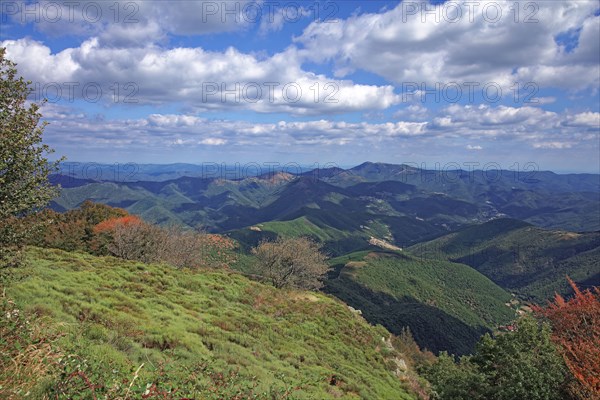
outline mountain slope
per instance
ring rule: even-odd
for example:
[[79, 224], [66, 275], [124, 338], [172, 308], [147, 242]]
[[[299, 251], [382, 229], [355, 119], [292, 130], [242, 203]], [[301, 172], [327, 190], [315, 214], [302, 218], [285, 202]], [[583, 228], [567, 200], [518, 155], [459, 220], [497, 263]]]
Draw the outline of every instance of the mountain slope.
[[283, 398], [276, 395], [290, 389], [293, 399], [375, 398], [411, 399], [396, 374], [394, 349], [383, 351], [382, 337], [390, 336], [384, 328], [371, 326], [340, 302], [321, 294], [296, 291], [282, 291], [250, 280], [238, 274], [221, 270], [197, 272], [66, 252], [33, 248], [28, 251], [29, 266], [13, 271], [14, 279], [5, 292], [29, 315], [43, 316], [47, 324], [46, 336], [61, 333], [56, 343], [67, 354], [77, 354], [80, 366], [96, 386], [96, 394], [120, 385], [138, 369], [137, 383], [143, 389], [158, 381], [163, 389], [178, 388], [177, 397], [204, 398], [211, 376], [205, 370], [223, 371], [234, 380], [231, 390], [250, 388], [262, 398]]
[[569, 276], [582, 286], [600, 284], [600, 232], [579, 233], [556, 230], [545, 230], [520, 221], [508, 219], [500, 219], [463, 229], [425, 243], [418, 244], [408, 249], [411, 253], [421, 257], [436, 259], [446, 259], [470, 265], [502, 287], [537, 301], [542, 301], [552, 297], [555, 292], [566, 294], [571, 293], [565, 278]]
[[366, 319], [373, 323], [380, 323], [393, 332], [399, 333], [404, 326], [409, 326], [419, 344], [433, 351], [447, 350], [457, 354], [470, 353], [482, 333], [514, 318], [515, 312], [504, 303], [510, 302], [511, 296], [482, 275], [468, 266], [444, 261], [423, 260], [397, 252], [364, 251], [330, 260], [335, 270], [327, 282], [326, 291], [338, 297], [353, 307], [361, 310]]

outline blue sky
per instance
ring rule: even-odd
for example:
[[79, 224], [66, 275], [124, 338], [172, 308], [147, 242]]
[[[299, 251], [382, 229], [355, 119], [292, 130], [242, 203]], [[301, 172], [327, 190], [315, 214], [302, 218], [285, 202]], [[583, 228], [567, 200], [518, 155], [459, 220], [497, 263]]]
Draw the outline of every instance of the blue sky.
[[128, 162], [144, 163], [265, 162], [353, 165], [367, 160], [397, 163], [415, 163], [433, 167], [437, 163], [495, 163], [504, 169], [532, 162], [547, 171], [600, 172], [600, 17], [598, 1], [419, 1], [224, 1], [35, 1], [0, 1], [0, 44], [36, 90], [30, 100], [49, 99], [42, 110], [48, 123], [44, 140], [71, 161]]

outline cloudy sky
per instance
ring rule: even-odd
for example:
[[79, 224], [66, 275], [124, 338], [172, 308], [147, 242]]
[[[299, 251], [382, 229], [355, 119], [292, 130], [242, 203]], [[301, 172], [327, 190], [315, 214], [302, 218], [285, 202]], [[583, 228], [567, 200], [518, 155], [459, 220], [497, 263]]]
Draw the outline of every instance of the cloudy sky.
[[259, 0], [219, 1], [0, 1], [0, 47], [6, 47], [8, 58], [18, 63], [19, 72], [33, 83], [32, 101], [48, 99], [42, 113], [49, 123], [44, 140], [71, 161], [159, 163], [184, 162], [267, 162], [352, 165], [367, 161], [422, 164], [429, 168], [450, 163], [484, 166], [490, 162], [509, 170], [532, 163], [545, 170], [600, 173], [600, 4], [597, 0], [507, 1], [308, 1], [296, 2]]

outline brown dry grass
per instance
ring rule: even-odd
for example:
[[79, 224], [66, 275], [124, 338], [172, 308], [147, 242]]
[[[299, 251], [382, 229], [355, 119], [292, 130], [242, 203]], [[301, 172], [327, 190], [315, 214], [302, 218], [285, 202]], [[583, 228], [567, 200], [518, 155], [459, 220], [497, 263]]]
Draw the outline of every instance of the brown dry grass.
[[47, 330], [41, 319], [37, 319], [33, 322], [26, 319], [12, 301], [3, 294], [1, 300], [3, 305], [0, 326], [0, 363], [0, 399], [20, 399], [28, 395], [44, 377], [52, 378], [57, 372], [57, 366], [64, 355], [54, 343], [61, 335], [55, 333], [48, 335]]

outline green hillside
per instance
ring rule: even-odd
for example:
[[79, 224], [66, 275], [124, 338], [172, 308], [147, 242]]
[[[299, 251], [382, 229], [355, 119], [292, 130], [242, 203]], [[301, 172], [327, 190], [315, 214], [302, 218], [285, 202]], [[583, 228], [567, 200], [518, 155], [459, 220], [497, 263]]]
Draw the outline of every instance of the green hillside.
[[405, 326], [410, 326], [415, 338], [420, 345], [434, 351], [446, 350], [459, 354], [469, 353], [482, 333], [514, 318], [515, 312], [504, 303], [510, 302], [511, 296], [482, 275], [468, 266], [444, 261], [423, 260], [397, 252], [367, 251], [352, 254], [331, 260], [334, 270], [325, 290], [363, 312], [366, 319], [373, 323], [380, 323], [396, 334]]
[[502, 287], [536, 301], [543, 301], [553, 296], [555, 292], [566, 294], [571, 293], [565, 278], [569, 276], [583, 287], [600, 284], [600, 232], [577, 233], [558, 230], [545, 230], [520, 221], [508, 219], [501, 219], [473, 226], [409, 248], [411, 253], [421, 257], [436, 259], [446, 259], [470, 265]]
[[202, 271], [178, 270], [168, 266], [146, 264], [47, 249], [31, 248], [27, 254], [27, 266], [11, 271], [12, 276], [6, 294], [26, 316], [44, 322], [44, 338], [57, 338], [51, 343], [64, 355], [59, 362], [64, 374], [38, 376], [30, 394], [34, 398], [42, 398], [41, 392], [51, 393], [57, 380], [64, 379], [73, 384], [60, 386], [80, 393], [70, 392], [63, 396], [92, 396], [79, 379], [74, 383], [65, 377], [79, 368], [94, 386], [95, 394], [115, 398], [117, 393], [142, 393], [154, 384], [162, 390], [177, 389], [177, 398], [334, 399], [411, 399], [398, 376], [397, 352], [381, 342], [390, 335], [384, 328], [371, 326], [340, 302], [322, 294], [296, 291], [277, 290], [227, 270]]
[[373, 238], [382, 241], [392, 246], [403, 247], [441, 235], [444, 230], [429, 223], [405, 217], [380, 215], [366, 212], [344, 213], [340, 207], [327, 208], [322, 209], [302, 209], [295, 215], [302, 215], [291, 219], [268, 221], [249, 227], [228, 232], [227, 235], [241, 243], [244, 250], [255, 246], [262, 240], [269, 240], [278, 236], [290, 237], [303, 236], [309, 236], [321, 243], [325, 252], [332, 257], [339, 256], [357, 251], [379, 248], [369, 242]]
[[307, 217], [303, 216], [303, 217], [288, 221], [272, 221], [259, 224], [259, 228], [263, 231], [270, 231], [285, 236], [311, 236], [323, 242], [331, 240], [339, 240], [351, 236], [351, 233], [326, 226], [322, 228], [310, 221]]

